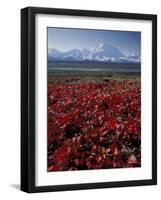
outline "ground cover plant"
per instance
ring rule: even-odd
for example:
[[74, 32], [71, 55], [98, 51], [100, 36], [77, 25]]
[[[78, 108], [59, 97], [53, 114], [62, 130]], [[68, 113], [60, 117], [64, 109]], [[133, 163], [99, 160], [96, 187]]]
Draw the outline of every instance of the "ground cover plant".
[[99, 79], [99, 80], [92, 78], [74, 78], [70, 77], [65, 79], [61, 78], [61, 80], [56, 78], [48, 82], [48, 171], [84, 170], [91, 169], [125, 168], [132, 167], [141, 167], [141, 96], [140, 81], [136, 79], [118, 79], [113, 78]]

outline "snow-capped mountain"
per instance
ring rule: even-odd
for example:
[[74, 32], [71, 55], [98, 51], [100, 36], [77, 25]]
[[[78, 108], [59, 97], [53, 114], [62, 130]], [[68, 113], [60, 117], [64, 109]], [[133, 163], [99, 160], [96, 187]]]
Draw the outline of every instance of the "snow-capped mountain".
[[136, 55], [126, 56], [117, 48], [108, 44], [104, 43], [101, 43], [101, 44], [90, 49], [87, 49], [85, 48], [81, 50], [79, 49], [74, 49], [64, 52], [62, 52], [56, 49], [49, 49], [48, 52], [48, 61], [86, 61], [105, 62], [140, 62], [140, 57]]

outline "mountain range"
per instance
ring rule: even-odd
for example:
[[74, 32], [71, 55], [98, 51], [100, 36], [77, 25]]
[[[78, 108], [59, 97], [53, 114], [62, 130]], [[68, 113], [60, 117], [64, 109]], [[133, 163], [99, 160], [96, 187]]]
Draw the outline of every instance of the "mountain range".
[[82, 61], [101, 62], [107, 62], [126, 63], [140, 63], [140, 56], [136, 55], [126, 56], [117, 48], [113, 46], [106, 43], [102, 43], [90, 49], [85, 48], [83, 49], [72, 49], [68, 51], [64, 52], [58, 50], [54, 48], [52, 48], [48, 49], [48, 60], [49, 62], [58, 61], [68, 61], [72, 62], [77, 61]]

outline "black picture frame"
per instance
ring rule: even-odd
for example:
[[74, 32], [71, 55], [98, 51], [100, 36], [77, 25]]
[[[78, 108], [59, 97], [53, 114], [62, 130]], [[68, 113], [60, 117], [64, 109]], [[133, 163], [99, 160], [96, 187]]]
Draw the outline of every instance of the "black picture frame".
[[[157, 185], [157, 16], [149, 14], [136, 14], [126, 13], [97, 11], [81, 10], [50, 8], [28, 7], [21, 10], [21, 190], [29, 193], [57, 191], [74, 190], [91, 189], [106, 188], [119, 187], [132, 186], [153, 185]], [[98, 17], [109, 18], [124, 19], [147, 20], [152, 20], [152, 179], [146, 180], [134, 180], [128, 181], [110, 182], [90, 183], [78, 184], [43, 186], [39, 187], [35, 185], [35, 14], [47, 14], [75, 16], [83, 16]]]

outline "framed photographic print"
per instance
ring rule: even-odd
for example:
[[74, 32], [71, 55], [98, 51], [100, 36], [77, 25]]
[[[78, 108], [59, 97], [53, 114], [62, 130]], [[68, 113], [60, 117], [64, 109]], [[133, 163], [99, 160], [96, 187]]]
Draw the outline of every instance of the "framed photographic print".
[[129, 186], [152, 185], [157, 184], [157, 15], [138, 14], [62, 9], [29, 7], [21, 10], [21, 190], [29, 193], [53, 191], [91, 189]]

